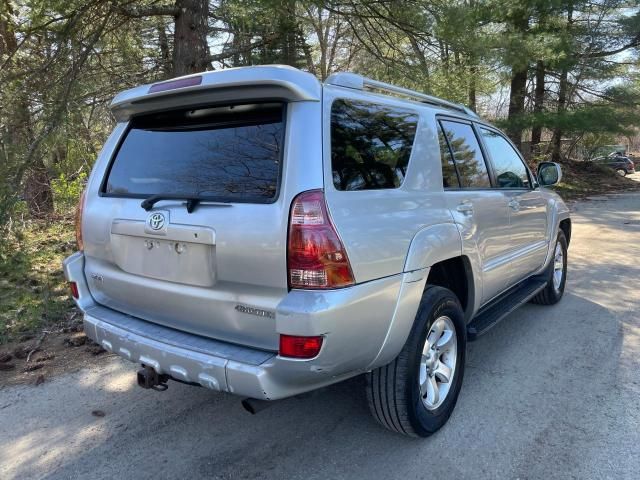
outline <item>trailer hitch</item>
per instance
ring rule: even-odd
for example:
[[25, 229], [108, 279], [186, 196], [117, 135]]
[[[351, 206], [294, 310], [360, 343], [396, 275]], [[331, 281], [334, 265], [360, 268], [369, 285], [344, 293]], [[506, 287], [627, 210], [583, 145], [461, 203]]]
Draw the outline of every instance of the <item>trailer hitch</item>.
[[158, 391], [162, 391], [167, 390], [168, 387], [167, 382], [170, 376], [163, 374], [159, 374], [150, 366], [143, 365], [143, 368], [137, 372], [137, 382], [139, 386], [145, 389], [152, 389]]

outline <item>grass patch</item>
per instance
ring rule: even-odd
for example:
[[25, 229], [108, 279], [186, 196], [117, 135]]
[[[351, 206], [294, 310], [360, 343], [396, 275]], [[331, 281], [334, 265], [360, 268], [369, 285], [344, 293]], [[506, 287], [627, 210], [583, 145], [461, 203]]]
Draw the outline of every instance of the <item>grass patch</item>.
[[73, 307], [61, 268], [61, 261], [75, 250], [75, 245], [73, 220], [63, 217], [42, 221], [28, 221], [20, 225], [5, 229], [4, 237], [0, 242], [0, 343], [16, 340], [21, 336], [63, 322]]

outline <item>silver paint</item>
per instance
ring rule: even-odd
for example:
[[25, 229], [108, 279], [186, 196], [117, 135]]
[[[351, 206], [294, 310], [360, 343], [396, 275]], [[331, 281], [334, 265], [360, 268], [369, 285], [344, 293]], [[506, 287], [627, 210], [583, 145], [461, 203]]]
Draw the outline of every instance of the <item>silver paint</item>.
[[[139, 363], [143, 358], [162, 372], [215, 389], [257, 398], [276, 399], [311, 390], [383, 365], [394, 359], [408, 338], [432, 264], [463, 255], [471, 268], [471, 302], [465, 315], [467, 322], [486, 303], [521, 279], [543, 271], [553, 259], [559, 222], [570, 217], [568, 209], [559, 196], [544, 187], [525, 190], [443, 190], [435, 116], [442, 115], [483, 123], [477, 118], [423, 103], [335, 85], [321, 84], [313, 76], [288, 67], [253, 67], [202, 73], [202, 84], [182, 90], [148, 94], [148, 84], [119, 94], [111, 104], [118, 123], [104, 146], [88, 182], [82, 227], [85, 250], [64, 260], [66, 279], [77, 282], [88, 335], [110, 350]], [[103, 176], [132, 114], [227, 101], [250, 101], [267, 98], [288, 101], [281, 187], [273, 204], [234, 203], [227, 205], [203, 202], [189, 215], [182, 200], [159, 201], [149, 213], [140, 207], [140, 199], [104, 197], [98, 193]], [[330, 145], [330, 114], [332, 101], [341, 98], [360, 99], [413, 110], [420, 119], [405, 180], [398, 189], [344, 192], [333, 188]], [[324, 189], [330, 215], [345, 246], [356, 281], [353, 287], [326, 291], [288, 290], [286, 260], [289, 208], [295, 195], [310, 189]], [[277, 356], [279, 334], [325, 336], [320, 354], [312, 360], [292, 360]], [[260, 364], [248, 362], [244, 356], [225, 357], [217, 343], [197, 349], [194, 342], [202, 338], [243, 349], [244, 353], [267, 352], [267, 358]], [[178, 347], [163, 336], [167, 328], [182, 334]], [[122, 315], [140, 322], [135, 332], [122, 326]]]

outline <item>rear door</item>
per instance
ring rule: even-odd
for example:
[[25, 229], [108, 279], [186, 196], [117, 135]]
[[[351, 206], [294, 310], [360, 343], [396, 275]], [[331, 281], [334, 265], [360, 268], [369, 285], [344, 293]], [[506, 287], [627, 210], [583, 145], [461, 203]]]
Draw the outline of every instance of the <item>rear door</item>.
[[[275, 327], [275, 307], [287, 293], [286, 244], [288, 217], [291, 200], [300, 190], [322, 187], [320, 102], [291, 102], [264, 101], [188, 108], [138, 116], [122, 127], [119, 142], [109, 158], [100, 161], [90, 183], [84, 215], [85, 271], [92, 295], [101, 304], [146, 320], [201, 335], [272, 350], [277, 350], [278, 337]], [[153, 195], [169, 198], [158, 200], [147, 212], [141, 203]]]
[[544, 262], [548, 248], [547, 233], [547, 202], [538, 188], [534, 188], [533, 178], [520, 155], [510, 142], [499, 131], [481, 125], [478, 129], [490, 159], [495, 179], [495, 188], [501, 191], [508, 199], [510, 232], [510, 283], [513, 284], [527, 277], [541, 267]]
[[482, 303], [486, 302], [508, 287], [509, 267], [505, 259], [510, 247], [509, 238], [509, 219], [507, 199], [503, 193], [493, 188], [480, 144], [470, 122], [450, 119], [439, 119], [439, 140], [442, 158], [444, 187], [447, 204], [461, 233], [467, 254], [472, 257], [477, 254], [479, 258], [482, 282]]

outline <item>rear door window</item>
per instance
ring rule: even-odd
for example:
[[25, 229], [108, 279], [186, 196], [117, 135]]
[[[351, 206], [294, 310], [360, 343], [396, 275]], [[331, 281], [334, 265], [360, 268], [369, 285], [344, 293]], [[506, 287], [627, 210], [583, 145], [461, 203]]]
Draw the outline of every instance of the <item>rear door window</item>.
[[107, 196], [120, 196], [141, 198], [156, 194], [168, 194], [222, 201], [269, 203], [275, 200], [279, 187], [285, 127], [284, 120], [285, 108], [283, 104], [270, 103], [181, 110], [133, 118], [125, 137], [121, 143], [103, 184], [102, 193]]
[[394, 189], [401, 185], [406, 175], [418, 122], [418, 114], [412, 111], [368, 102], [347, 100], [337, 100], [332, 103], [331, 118], [331, 156], [333, 181], [337, 190]]
[[522, 160], [518, 154], [508, 141], [500, 134], [492, 130], [480, 128], [480, 131], [489, 154], [494, 171], [497, 188], [530, 188], [529, 174]]
[[449, 146], [454, 159], [460, 182], [462, 188], [490, 188], [491, 184], [486, 166], [480, 146], [471, 125], [454, 121], [442, 120], [441, 124], [447, 138]]

